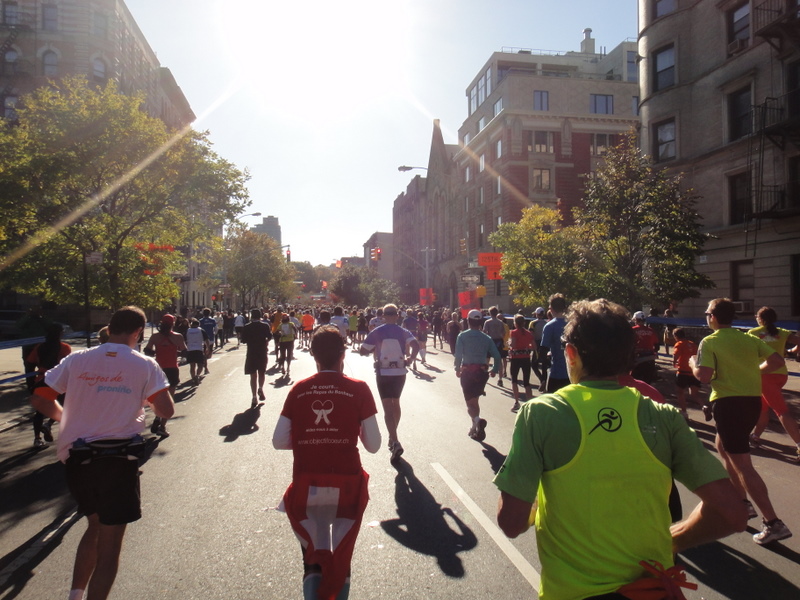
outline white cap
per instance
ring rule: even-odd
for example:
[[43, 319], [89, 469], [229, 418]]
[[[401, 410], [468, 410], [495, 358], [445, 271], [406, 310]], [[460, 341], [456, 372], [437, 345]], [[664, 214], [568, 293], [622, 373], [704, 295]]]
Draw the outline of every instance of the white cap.
[[479, 320], [483, 318], [481, 311], [476, 309], [473, 309], [469, 311], [467, 318], [471, 320]]
[[535, 314], [543, 314], [546, 312], [544, 308], [542, 307], [537, 307], [535, 310]]
[[633, 318], [635, 320], [640, 320], [644, 321], [645, 320], [645, 316], [643, 312], [642, 311], [638, 311], [634, 313]]

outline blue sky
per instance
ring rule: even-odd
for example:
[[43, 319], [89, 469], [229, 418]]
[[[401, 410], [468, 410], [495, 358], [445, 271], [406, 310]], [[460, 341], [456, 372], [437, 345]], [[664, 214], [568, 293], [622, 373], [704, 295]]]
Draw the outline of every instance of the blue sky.
[[[374, 231], [392, 231], [392, 204], [415, 173], [398, 173], [398, 165], [426, 166], [434, 118], [440, 119], [446, 143], [457, 143], [457, 130], [466, 116], [465, 88], [493, 52], [508, 47], [566, 51], [579, 49], [583, 28], [591, 27], [598, 46], [610, 50], [623, 40], [636, 37], [637, 5], [636, 0], [491, 0], [339, 0], [308, 0], [301, 2], [266, 0], [125, 0], [162, 64], [171, 69], [198, 118], [194, 128], [209, 131], [217, 153], [250, 172], [251, 211], [279, 217], [284, 244], [291, 244], [293, 260], [325, 265], [342, 256], [363, 256], [363, 244]], [[248, 217], [248, 224], [260, 223], [260, 218]]]

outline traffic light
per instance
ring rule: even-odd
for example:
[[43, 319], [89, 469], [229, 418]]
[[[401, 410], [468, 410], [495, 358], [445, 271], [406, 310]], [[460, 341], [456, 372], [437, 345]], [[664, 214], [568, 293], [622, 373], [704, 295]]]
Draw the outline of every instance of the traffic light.
[[287, 249], [286, 254], [287, 263], [290, 262], [291, 262], [291, 250], [289, 249]]
[[376, 259], [377, 260], [381, 260], [382, 253], [380, 247], [379, 247], [375, 249]]
[[370, 260], [375, 261], [377, 260], [377, 248], [371, 248], [370, 251]]
[[467, 242], [466, 238], [461, 238], [460, 241], [460, 252], [463, 256], [467, 254]]

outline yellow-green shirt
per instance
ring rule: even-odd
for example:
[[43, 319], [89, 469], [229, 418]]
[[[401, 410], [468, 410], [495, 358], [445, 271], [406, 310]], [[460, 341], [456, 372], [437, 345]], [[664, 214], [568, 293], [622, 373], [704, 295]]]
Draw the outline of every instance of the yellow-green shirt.
[[712, 392], [709, 400], [714, 401], [724, 397], [738, 396], [761, 397], [761, 373], [759, 367], [760, 363], [776, 351], [759, 339], [736, 329], [725, 327], [714, 332], [702, 340], [699, 346], [696, 362], [697, 366], [709, 367], [715, 370], [711, 383]]
[[[781, 328], [777, 328], [778, 332], [778, 336], [771, 336], [765, 327], [761, 326], [748, 331], [748, 334], [759, 338], [769, 346], [782, 357], [785, 355], [786, 346], [789, 338], [793, 332]], [[788, 369], [785, 364], [783, 367], [770, 373], [788, 375]]]

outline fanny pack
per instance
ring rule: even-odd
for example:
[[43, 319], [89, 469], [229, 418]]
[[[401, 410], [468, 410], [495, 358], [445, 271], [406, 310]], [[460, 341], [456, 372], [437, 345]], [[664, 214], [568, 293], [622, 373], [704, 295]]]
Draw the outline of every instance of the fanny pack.
[[95, 440], [87, 443], [83, 438], [76, 439], [69, 451], [70, 459], [81, 464], [86, 464], [94, 460], [109, 458], [120, 458], [128, 460], [137, 460], [143, 456], [145, 451], [145, 440], [141, 435], [137, 435], [132, 438]]

